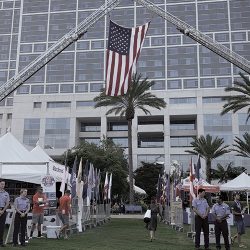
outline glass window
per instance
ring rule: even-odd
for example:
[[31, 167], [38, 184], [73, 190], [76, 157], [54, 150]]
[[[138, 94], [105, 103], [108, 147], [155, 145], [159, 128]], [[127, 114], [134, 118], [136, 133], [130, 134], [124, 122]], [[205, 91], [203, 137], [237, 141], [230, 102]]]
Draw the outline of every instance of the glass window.
[[80, 142], [81, 141], [87, 142], [91, 144], [100, 145], [100, 140], [101, 142], [100, 138], [80, 138]]
[[150, 88], [153, 90], [164, 90], [165, 88], [165, 81], [157, 80], [153, 82], [155, 82], [155, 84]]
[[31, 88], [31, 94], [44, 94], [44, 85], [32, 85]]
[[101, 124], [99, 123], [89, 123], [81, 122], [81, 132], [100, 132], [101, 130]]
[[163, 136], [159, 137], [161, 136], [152, 136], [148, 137], [143, 135], [138, 135], [138, 148], [160, 148], [164, 147], [164, 138]]
[[192, 155], [188, 154], [184, 155], [178, 154], [173, 154], [171, 155], [170, 156], [170, 161], [177, 160], [180, 165], [182, 169], [183, 167], [183, 171], [186, 171], [190, 169], [189, 167]]
[[198, 79], [184, 79], [184, 89], [194, 88], [198, 88]]
[[205, 103], [219, 103], [224, 102], [222, 99], [222, 97], [202, 97], [202, 102]]
[[179, 120], [175, 121], [170, 121], [170, 130], [196, 130], [196, 121], [194, 120], [184, 121], [186, 120], [181, 121], [183, 120]]
[[17, 94], [29, 94], [30, 86], [28, 85], [20, 85], [22, 86], [18, 87], [17, 92]]
[[23, 143], [30, 146], [35, 146], [39, 138], [40, 128], [40, 119], [38, 118], [32, 118], [30, 119], [24, 119], [24, 123], [23, 138]]
[[215, 80], [211, 78], [209, 79], [200, 79], [200, 84], [201, 88], [214, 88], [215, 86]]
[[170, 98], [169, 101], [170, 104], [196, 104], [197, 100], [196, 97], [186, 97], [184, 98]]
[[75, 84], [75, 93], [81, 93], [88, 92], [88, 83], [85, 83], [81, 84]]
[[108, 131], [126, 131], [128, 130], [128, 126], [127, 122], [108, 122]]
[[58, 84], [54, 84], [52, 85], [46, 85], [46, 94], [58, 93], [59, 91], [59, 85]]
[[101, 83], [91, 83], [90, 86], [90, 92], [100, 92], [102, 90], [103, 86], [103, 84]]
[[34, 102], [33, 105], [34, 108], [41, 108], [42, 104], [42, 102]]
[[181, 89], [182, 87], [181, 80], [179, 79], [177, 80], [169, 80], [167, 81], [168, 89]]
[[0, 106], [5, 106], [5, 98], [4, 100], [0, 101]]
[[232, 86], [232, 79], [230, 78], [217, 78], [217, 87], [227, 87]]
[[164, 162], [165, 160], [165, 159], [164, 155], [156, 154], [150, 154], [148, 155], [139, 155], [137, 156], [138, 166], [139, 168], [142, 164], [142, 162], [151, 163], [156, 163], [157, 161], [161, 162], [159, 161]]
[[71, 102], [67, 101], [63, 101], [65, 102], [47, 102], [47, 108], [62, 108], [69, 107], [71, 106]]
[[7, 106], [13, 106], [13, 98], [7, 98], [6, 105]]
[[170, 137], [170, 146], [173, 147], [191, 147], [191, 142], [195, 141], [194, 140], [194, 138], [192, 137], [188, 137], [182, 136], [184, 137]]
[[12, 113], [8, 113], [7, 115], [7, 119], [10, 120], [12, 119]]
[[72, 84], [61, 84], [60, 87], [60, 93], [73, 93], [73, 91], [74, 85]]
[[87, 107], [89, 106], [94, 107], [95, 106], [95, 102], [93, 101], [77, 101], [76, 103], [76, 107]]
[[55, 148], [61, 148], [65, 149], [69, 147], [70, 127], [70, 119], [68, 118], [46, 118], [45, 131], [45, 140], [44, 144], [45, 146], [49, 146]]
[[122, 148], [127, 148], [128, 146], [128, 138], [126, 137], [114, 137], [110, 138], [107, 139], [110, 139], [117, 145]]

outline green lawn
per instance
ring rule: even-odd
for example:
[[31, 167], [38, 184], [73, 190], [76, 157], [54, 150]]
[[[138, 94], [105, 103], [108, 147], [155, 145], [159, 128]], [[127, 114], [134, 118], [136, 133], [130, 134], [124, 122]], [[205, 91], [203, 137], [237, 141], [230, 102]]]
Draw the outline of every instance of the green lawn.
[[[145, 250], [149, 249], [156, 250], [188, 250], [195, 249], [192, 240], [186, 237], [186, 232], [177, 232], [167, 225], [159, 224], [156, 236], [156, 240], [152, 242], [149, 241], [149, 234], [145, 227], [145, 225], [142, 220], [136, 219], [112, 219], [111, 221], [99, 227], [88, 230], [81, 234], [71, 236], [69, 240], [45, 239], [32, 239], [26, 248], [27, 249], [38, 249], [43, 250], [47, 249], [51, 250], [64, 249], [73, 250], [82, 249], [123, 250], [136, 250], [141, 249]], [[242, 241], [250, 247], [250, 230], [249, 229], [246, 236], [245, 234]], [[10, 245], [4, 249], [13, 249]], [[212, 249], [216, 249], [214, 245], [211, 245]], [[239, 249], [235, 245], [232, 249]], [[189, 227], [185, 227], [185, 231], [187, 231]], [[236, 230], [233, 227], [233, 232]]]

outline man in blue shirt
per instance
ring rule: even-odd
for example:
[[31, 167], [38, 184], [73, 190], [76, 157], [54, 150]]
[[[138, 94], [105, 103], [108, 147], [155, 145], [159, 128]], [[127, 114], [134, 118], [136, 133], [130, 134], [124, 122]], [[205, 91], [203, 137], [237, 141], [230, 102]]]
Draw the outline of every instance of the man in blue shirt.
[[200, 249], [200, 239], [201, 229], [203, 230], [204, 236], [205, 249], [208, 250], [210, 250], [209, 245], [209, 233], [208, 214], [210, 209], [206, 199], [204, 198], [205, 194], [205, 190], [203, 189], [199, 189], [198, 192], [198, 196], [197, 198], [193, 200], [192, 205], [193, 210], [195, 214], [195, 249], [198, 250]]
[[224, 203], [221, 196], [217, 196], [216, 199], [216, 204], [213, 205], [212, 210], [212, 214], [214, 215], [215, 219], [215, 230], [216, 244], [216, 248], [217, 250], [221, 249], [220, 240], [220, 236], [222, 232], [222, 234], [224, 239], [225, 247], [226, 250], [230, 250], [229, 240], [228, 238], [229, 236], [227, 218], [229, 217], [230, 213], [230, 209], [228, 205]]

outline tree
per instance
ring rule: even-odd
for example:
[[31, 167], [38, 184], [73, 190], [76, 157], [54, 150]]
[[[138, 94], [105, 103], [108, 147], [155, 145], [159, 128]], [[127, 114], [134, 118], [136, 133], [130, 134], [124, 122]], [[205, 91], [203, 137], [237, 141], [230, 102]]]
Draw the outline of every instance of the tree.
[[237, 154], [235, 155], [240, 156], [250, 158], [250, 134], [246, 132], [243, 136], [243, 139], [240, 138], [236, 136], [234, 140], [235, 142], [236, 143], [232, 145], [236, 148], [233, 149], [231, 150], [237, 152]]
[[[95, 168], [100, 169], [101, 173], [102, 185], [104, 182], [106, 172], [112, 173], [113, 176], [112, 181], [112, 194], [122, 198], [126, 197], [128, 189], [127, 174], [128, 174], [127, 165], [127, 160], [125, 159], [123, 149], [114, 144], [111, 140], [103, 139], [101, 142], [100, 146], [93, 144], [94, 143], [83, 142], [79, 145], [74, 147], [67, 151], [67, 162], [68, 166], [72, 166], [76, 155], [77, 155], [78, 161], [82, 156], [83, 164], [83, 168], [86, 161], [88, 160], [93, 164]], [[62, 159], [66, 159], [65, 158], [66, 151], [62, 157]], [[63, 162], [64, 160], [60, 161]]]
[[213, 139], [211, 135], [207, 134], [205, 138], [203, 135], [198, 138], [194, 138], [194, 141], [190, 143], [192, 144], [193, 150], [186, 150], [187, 153], [199, 155], [206, 161], [206, 177], [208, 182], [210, 183], [211, 181], [211, 168], [212, 160], [218, 157], [230, 152], [232, 150], [228, 149], [229, 145], [227, 145], [223, 146], [224, 142], [224, 138], [218, 138], [217, 136]]
[[239, 93], [238, 95], [234, 95], [225, 97], [222, 99], [227, 101], [227, 103], [223, 105], [223, 109], [221, 113], [221, 115], [223, 115], [231, 111], [234, 113], [244, 108], [248, 108], [247, 112], [248, 116], [247, 117], [247, 122], [250, 117], [250, 83], [249, 78], [242, 73], [240, 72], [239, 74], [243, 80], [243, 82], [237, 81], [234, 82], [234, 86], [225, 88], [226, 93], [227, 92], [234, 92], [232, 91]]
[[135, 178], [135, 185], [136, 185], [145, 190], [148, 196], [147, 195], [147, 200], [149, 203], [152, 197], [156, 197], [157, 191], [157, 185], [159, 174], [163, 175], [163, 166], [161, 165], [150, 163], [142, 162], [142, 167], [137, 168], [134, 172]]
[[130, 184], [129, 199], [131, 205], [134, 201], [133, 178], [133, 171], [132, 148], [132, 121], [134, 118], [136, 108], [142, 110], [146, 115], [152, 113], [145, 107], [152, 107], [157, 109], [166, 108], [166, 102], [161, 98], [159, 98], [149, 92], [150, 88], [155, 84], [153, 81], [150, 81], [146, 78], [141, 80], [141, 74], [136, 74], [132, 76], [132, 78], [128, 90], [126, 94], [121, 96], [107, 96], [104, 90], [100, 93], [101, 94], [93, 99], [96, 103], [95, 108], [111, 106], [111, 107], [106, 113], [106, 115], [113, 113], [116, 115], [120, 114], [120, 117], [126, 116], [125, 117], [128, 123], [128, 155], [129, 177], [129, 186]]

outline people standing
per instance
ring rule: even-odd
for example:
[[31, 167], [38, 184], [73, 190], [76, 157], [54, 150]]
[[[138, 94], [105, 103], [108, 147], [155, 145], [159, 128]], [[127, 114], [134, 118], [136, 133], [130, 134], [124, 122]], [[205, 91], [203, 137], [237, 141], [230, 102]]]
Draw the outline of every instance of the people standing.
[[201, 229], [203, 230], [204, 236], [205, 249], [207, 250], [211, 249], [209, 247], [209, 227], [208, 220], [209, 206], [206, 199], [204, 198], [205, 194], [205, 190], [200, 188], [198, 191], [198, 197], [193, 200], [192, 203], [192, 207], [195, 214], [195, 248], [196, 250], [200, 249], [200, 241]]
[[71, 194], [70, 190], [66, 190], [64, 195], [61, 198], [60, 196], [59, 202], [58, 215], [63, 224], [59, 231], [59, 233], [58, 237], [62, 234], [63, 234], [65, 240], [66, 239], [68, 238], [67, 231], [68, 227], [69, 229], [69, 218], [72, 218], [71, 205], [71, 201], [70, 194]]
[[3, 238], [5, 226], [6, 217], [7, 213], [6, 210], [9, 206], [10, 198], [8, 192], [7, 192], [4, 190], [5, 186], [5, 182], [4, 180], [0, 180], [0, 247], [4, 247], [5, 246], [3, 242]]
[[216, 247], [217, 250], [221, 249], [220, 238], [221, 234], [221, 232], [224, 239], [225, 248], [226, 250], [230, 250], [229, 239], [228, 240], [229, 235], [227, 219], [229, 216], [231, 212], [230, 211], [230, 207], [225, 203], [223, 201], [221, 196], [217, 196], [216, 199], [216, 204], [213, 205], [212, 209], [212, 213], [215, 217], [215, 223], [214, 221], [215, 227]]
[[33, 197], [33, 201], [32, 218], [32, 225], [30, 234], [30, 238], [34, 237], [33, 236], [33, 233], [36, 228], [36, 224], [37, 226], [38, 234], [38, 238], [40, 238], [42, 237], [41, 232], [41, 225], [43, 224], [44, 216], [44, 210], [45, 206], [47, 203], [47, 199], [43, 191], [42, 187], [38, 187], [37, 190], [37, 191]]
[[246, 208], [243, 208], [242, 204], [240, 201], [240, 196], [239, 194], [235, 194], [235, 198], [232, 207], [232, 212], [234, 216], [234, 220], [237, 228], [237, 234], [232, 237], [231, 238], [231, 244], [233, 245], [236, 238], [238, 238], [238, 243], [240, 248], [248, 248], [243, 244], [241, 242], [241, 235], [245, 234], [245, 226], [243, 218], [244, 213], [245, 209]]
[[16, 211], [15, 216], [14, 223], [13, 242], [13, 246], [18, 246], [18, 239], [19, 229], [21, 233], [20, 240], [21, 246], [25, 246], [25, 236], [27, 225], [27, 215], [30, 209], [30, 202], [28, 198], [26, 197], [27, 195], [27, 189], [21, 189], [20, 192], [20, 196], [15, 199], [14, 203], [14, 207]]
[[157, 215], [159, 212], [159, 207], [156, 203], [155, 197], [151, 199], [151, 203], [149, 207], [149, 208], [151, 211], [151, 217], [150, 221], [147, 225], [147, 229], [149, 230], [150, 234], [150, 241], [152, 242], [153, 239], [155, 239], [155, 232], [157, 228]]

